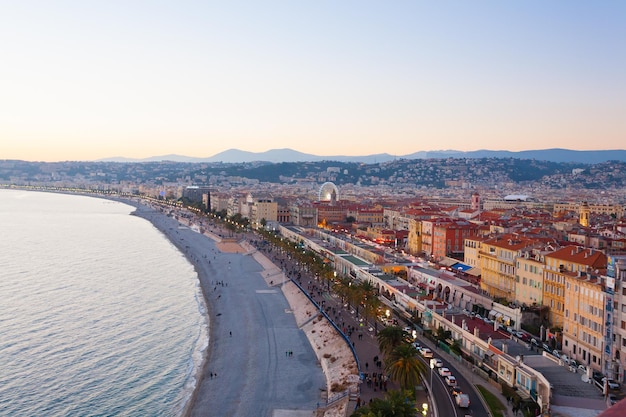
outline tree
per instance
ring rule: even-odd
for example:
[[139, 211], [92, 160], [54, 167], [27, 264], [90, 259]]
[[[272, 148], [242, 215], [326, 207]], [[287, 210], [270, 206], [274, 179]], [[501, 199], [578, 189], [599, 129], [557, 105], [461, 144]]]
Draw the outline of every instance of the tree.
[[426, 367], [424, 363], [418, 359], [416, 348], [410, 344], [406, 343], [398, 346], [390, 353], [386, 361], [385, 369], [389, 374], [391, 379], [399, 383], [402, 389], [411, 390], [418, 384], [420, 379], [426, 372]]
[[384, 399], [374, 398], [371, 403], [356, 410], [350, 417], [412, 417], [415, 415], [415, 411], [413, 402], [407, 395], [400, 391], [392, 390], [387, 393]]
[[409, 334], [401, 328], [397, 326], [389, 326], [380, 331], [377, 336], [377, 339], [380, 351], [386, 356], [387, 356], [397, 347], [401, 345], [409, 343]]

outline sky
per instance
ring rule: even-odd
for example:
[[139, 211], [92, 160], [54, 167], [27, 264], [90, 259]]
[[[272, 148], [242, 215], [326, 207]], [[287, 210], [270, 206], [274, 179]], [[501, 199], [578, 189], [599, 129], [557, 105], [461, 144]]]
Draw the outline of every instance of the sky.
[[384, 153], [400, 156], [427, 150], [527, 150], [559, 147], [578, 150], [626, 149], [626, 1], [448, 1], [316, 0], [264, 1], [56, 0], [0, 0], [0, 158], [36, 161], [94, 160], [112, 157], [142, 158], [173, 154], [206, 158], [232, 148], [254, 152], [285, 148], [318, 155], [366, 155]]

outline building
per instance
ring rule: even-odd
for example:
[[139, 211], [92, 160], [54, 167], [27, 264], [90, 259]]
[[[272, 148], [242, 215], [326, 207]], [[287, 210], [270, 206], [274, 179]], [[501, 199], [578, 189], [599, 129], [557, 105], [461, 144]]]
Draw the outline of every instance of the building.
[[513, 234], [507, 234], [493, 238], [485, 239], [482, 243], [479, 251], [481, 274], [481, 288], [485, 291], [492, 297], [505, 299], [511, 302], [516, 300], [516, 269], [518, 254], [524, 251], [530, 251], [540, 246], [541, 242], [523, 237]]
[[[607, 257], [601, 252], [591, 249], [587, 249], [577, 246], [567, 246], [558, 250], [545, 255], [543, 304], [550, 308], [549, 321], [549, 326], [554, 327], [562, 328], [564, 322], [565, 300], [565, 286], [566, 278], [572, 273], [576, 274], [581, 273], [593, 273], [596, 275], [601, 271], [606, 270], [607, 262]], [[569, 314], [578, 314], [577, 310]]]
[[604, 366], [603, 359], [605, 308], [605, 292], [600, 278], [580, 271], [576, 272], [566, 271], [561, 274], [564, 278], [564, 303], [562, 351], [570, 357], [587, 366], [597, 371], [603, 371]]
[[516, 258], [516, 277], [515, 298], [519, 303], [530, 306], [543, 304], [543, 284], [544, 262], [544, 253], [538, 250], [530, 251], [523, 251], [522, 255]]

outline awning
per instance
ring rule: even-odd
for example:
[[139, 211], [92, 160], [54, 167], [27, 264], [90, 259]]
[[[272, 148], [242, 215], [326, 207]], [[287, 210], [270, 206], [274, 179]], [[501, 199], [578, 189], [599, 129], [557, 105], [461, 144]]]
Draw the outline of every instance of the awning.
[[445, 258], [439, 262], [439, 265], [447, 267], [455, 264], [458, 263], [458, 260], [451, 258]]
[[508, 316], [503, 316], [503, 320], [506, 324], [507, 323], [511, 321], [511, 318]]
[[491, 310], [488, 315], [488, 316], [492, 317], [496, 316], [497, 312], [495, 310]]
[[481, 275], [481, 269], [477, 267], [474, 267], [470, 269], [466, 271], [465, 272], [469, 275], [471, 275], [477, 277]]
[[457, 263], [451, 266], [452, 269], [457, 271], [466, 272], [473, 268], [472, 267], [468, 265], [461, 263]]
[[497, 312], [495, 316], [496, 319], [498, 319], [504, 316], [503, 315], [503, 314], [499, 312]]

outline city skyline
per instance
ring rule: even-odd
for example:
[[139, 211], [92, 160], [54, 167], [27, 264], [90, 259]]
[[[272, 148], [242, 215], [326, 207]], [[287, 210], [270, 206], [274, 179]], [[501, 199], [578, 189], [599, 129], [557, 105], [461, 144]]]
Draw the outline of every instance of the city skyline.
[[389, 4], [368, 1], [333, 3], [247, 2], [232, 4], [190, 1], [174, 3], [126, 2], [91, 3], [26, 1], [4, 5], [0, 23], [5, 64], [0, 70], [0, 158], [47, 161], [92, 160], [115, 157], [138, 158], [174, 154], [205, 158], [232, 148], [255, 152], [286, 148], [317, 155], [409, 154], [417, 151], [498, 149], [515, 151], [552, 148], [583, 150], [623, 149], [626, 127], [622, 109], [626, 108], [626, 58], [620, 40], [626, 38], [626, 5], [619, 2], [530, 2], [518, 3], [396, 2]]

